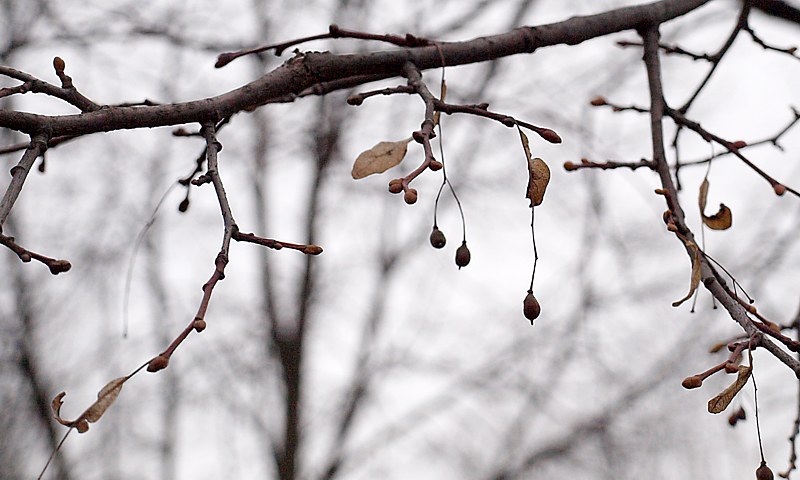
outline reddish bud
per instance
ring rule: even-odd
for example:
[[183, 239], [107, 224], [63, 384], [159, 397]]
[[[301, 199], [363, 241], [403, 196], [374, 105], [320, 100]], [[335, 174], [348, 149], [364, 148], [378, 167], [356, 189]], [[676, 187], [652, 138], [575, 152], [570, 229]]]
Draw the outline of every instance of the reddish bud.
[[564, 169], [568, 171], [572, 171], [577, 170], [578, 166], [574, 163], [570, 161], [566, 161], [563, 165]]
[[308, 245], [301, 251], [305, 254], [310, 255], [318, 255], [322, 253], [323, 251], [322, 247], [315, 245]]
[[786, 187], [779, 183], [777, 183], [773, 185], [774, 193], [775, 191], [776, 195], [780, 196], [784, 195], [786, 191]]
[[589, 103], [593, 106], [602, 106], [607, 105], [607, 103], [606, 99], [602, 96], [595, 96]]
[[726, 362], [725, 365], [724, 370], [725, 368], [726, 373], [731, 374], [738, 373], [739, 369], [737, 364], [733, 362]]
[[747, 146], [747, 143], [744, 141], [739, 140], [732, 143], [732, 146], [737, 149], [739, 149], [743, 148]]
[[60, 273], [66, 272], [71, 269], [71, 262], [64, 260], [57, 260], [48, 264], [51, 274], [56, 275]]
[[416, 202], [418, 198], [417, 190], [412, 188], [409, 189], [404, 192], [404, 201], [408, 204], [410, 205], [416, 203]]
[[193, 327], [196, 332], [200, 333], [206, 329], [207, 325], [205, 320], [201, 319], [195, 319], [193, 323]]
[[692, 389], [701, 387], [703, 381], [698, 375], [694, 375], [689, 377], [688, 377], [683, 380], [681, 385], [686, 389]]
[[390, 193], [394, 194], [398, 194], [402, 192], [403, 191], [402, 180], [402, 179], [397, 178], [399, 179], [394, 179], [389, 182], [389, 186], [388, 189]]
[[545, 129], [538, 130], [537, 132], [543, 139], [551, 143], [558, 144], [562, 143], [561, 137], [554, 131], [550, 129]]
[[428, 167], [433, 171], [437, 171], [442, 169], [443, 168], [443, 164], [437, 160], [436, 161], [435, 159], [430, 162]]
[[57, 73], [63, 73], [65, 69], [65, 63], [63, 59], [57, 56], [53, 58], [53, 64], [54, 68]]
[[169, 358], [162, 355], [158, 355], [149, 362], [147, 367], [147, 371], [153, 373], [164, 369], [168, 367], [169, 362]]

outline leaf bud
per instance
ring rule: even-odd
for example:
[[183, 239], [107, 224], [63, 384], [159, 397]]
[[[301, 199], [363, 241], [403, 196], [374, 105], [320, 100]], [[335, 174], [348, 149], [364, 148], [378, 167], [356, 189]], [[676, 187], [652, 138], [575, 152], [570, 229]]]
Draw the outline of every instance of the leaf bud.
[[412, 188], [409, 189], [404, 192], [404, 201], [408, 204], [410, 205], [416, 203], [416, 202], [418, 198], [417, 190]]
[[545, 128], [538, 131], [537, 132], [543, 139], [549, 142], [554, 144], [558, 144], [562, 143], [561, 137], [554, 131], [550, 129]]
[[441, 170], [443, 168], [443, 164], [439, 161], [434, 159], [429, 163], [429, 166], [430, 170], [435, 171]]
[[786, 187], [779, 183], [777, 183], [772, 186], [776, 195], [780, 196], [784, 195], [786, 191]]
[[726, 373], [731, 374], [738, 373], [739, 369], [738, 365], [736, 363], [732, 362], [726, 362], [724, 368]]
[[394, 194], [398, 194], [402, 192], [403, 191], [402, 180], [403, 179], [398, 178], [390, 181], [389, 184], [388, 189], [390, 193]]
[[595, 96], [589, 103], [593, 106], [603, 106], [607, 104], [607, 103], [606, 99], [602, 96]]
[[429, 238], [431, 244], [434, 248], [439, 249], [443, 248], [446, 244], [446, 238], [442, 231], [437, 228], [439, 227], [434, 226]]
[[747, 143], [744, 141], [739, 140], [732, 143], [732, 147], [739, 149], [743, 148], [747, 146]]
[[200, 333], [206, 329], [207, 325], [205, 320], [201, 319], [195, 319], [193, 323], [193, 327], [196, 332]]
[[63, 73], [65, 69], [65, 63], [63, 59], [57, 56], [53, 58], [53, 64], [54, 68], [57, 73]]
[[564, 169], [568, 171], [573, 171], [578, 169], [577, 165], [571, 161], [565, 161], [563, 165]]
[[323, 252], [323, 248], [317, 245], [308, 245], [301, 251], [305, 254], [310, 255], [318, 255], [322, 253]]
[[701, 387], [703, 382], [702, 378], [696, 375], [694, 375], [684, 379], [681, 384], [683, 388], [688, 389], [692, 389]]
[[467, 246], [466, 241], [463, 241], [461, 246], [456, 250], [455, 262], [459, 269], [468, 265], [471, 259], [471, 254]]
[[541, 307], [538, 301], [533, 294], [532, 291], [528, 291], [528, 292], [523, 302], [523, 312], [525, 317], [530, 321], [531, 325], [533, 325], [535, 319], [540, 315], [541, 311]]
[[164, 369], [168, 367], [169, 362], [169, 358], [163, 355], [159, 355], [150, 360], [147, 367], [147, 371], [153, 373]]
[[188, 198], [185, 198], [185, 199], [181, 201], [178, 207], [179, 212], [183, 213], [187, 211], [189, 206], [190, 202]]

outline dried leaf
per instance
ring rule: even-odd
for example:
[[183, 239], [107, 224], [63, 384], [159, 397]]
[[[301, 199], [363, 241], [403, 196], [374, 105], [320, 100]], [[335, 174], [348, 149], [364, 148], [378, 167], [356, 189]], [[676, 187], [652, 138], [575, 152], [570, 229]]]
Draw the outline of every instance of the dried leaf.
[[81, 417], [91, 423], [98, 421], [105, 412], [116, 399], [120, 392], [124, 383], [130, 377], [121, 377], [111, 381], [98, 392], [98, 400], [85, 411]]
[[370, 149], [363, 152], [357, 157], [353, 166], [351, 174], [353, 179], [360, 179], [368, 176], [374, 174], [382, 173], [391, 168], [401, 163], [406, 154], [408, 144], [412, 139], [408, 138], [403, 140], [394, 142], [381, 142]]
[[52, 409], [56, 420], [63, 425], [67, 426], [71, 426], [73, 422], [67, 421], [61, 418], [60, 414], [60, 410], [63, 404], [63, 398], [66, 394], [66, 392], [61, 392], [57, 395], [56, 395], [52, 401]]
[[732, 213], [730, 208], [721, 203], [718, 212], [711, 216], [706, 216], [705, 211], [709, 187], [709, 182], [705, 177], [699, 189], [699, 196], [698, 200], [701, 216], [704, 224], [713, 230], [726, 230], [732, 226]]
[[734, 383], [729, 386], [719, 394], [713, 398], [708, 403], [708, 409], [709, 413], [718, 414], [725, 410], [729, 405], [737, 394], [744, 386], [747, 382], [752, 372], [752, 366], [739, 366], [738, 375]]
[[701, 269], [701, 258], [699, 249], [695, 243], [690, 241], [686, 241], [686, 246], [690, 251], [691, 255], [692, 269], [690, 289], [686, 296], [679, 300], [672, 303], [672, 307], [677, 307], [687, 300], [690, 299], [698, 287], [702, 276]]
[[532, 158], [528, 139], [524, 132], [520, 129], [519, 131], [522, 144], [527, 160], [529, 176], [529, 180], [527, 188], [526, 197], [531, 200], [531, 207], [541, 205], [544, 195], [550, 179], [550, 170], [546, 163], [540, 158]]
[[541, 205], [544, 195], [550, 179], [550, 169], [542, 159], [537, 157], [532, 160], [528, 160], [529, 178], [528, 188], [526, 198], [531, 199], [531, 207]]
[[719, 207], [719, 211], [715, 214], [709, 217], [710, 216], [703, 215], [703, 221], [705, 225], [714, 230], [726, 230], [732, 226], [732, 213], [730, 208], [721, 203]]
[[55, 396], [52, 402], [52, 407], [56, 420], [63, 425], [72, 428], [76, 428], [79, 433], [85, 433], [89, 428], [89, 424], [98, 421], [115, 400], [121, 391], [123, 385], [130, 377], [126, 376], [115, 379], [106, 384], [97, 394], [98, 399], [75, 420], [70, 421], [62, 418], [60, 412], [63, 403], [63, 399], [66, 393], [62, 392]]
[[707, 178], [704, 178], [699, 190], [699, 196], [698, 201], [701, 214], [704, 213], [707, 202], [707, 200], [709, 185]]

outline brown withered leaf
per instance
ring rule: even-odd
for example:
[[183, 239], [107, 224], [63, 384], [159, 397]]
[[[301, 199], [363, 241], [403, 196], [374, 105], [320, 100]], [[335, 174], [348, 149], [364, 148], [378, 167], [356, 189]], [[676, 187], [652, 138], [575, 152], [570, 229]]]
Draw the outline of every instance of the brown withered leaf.
[[532, 158], [528, 139], [524, 132], [520, 129], [519, 131], [522, 144], [527, 160], [529, 179], [527, 189], [526, 196], [531, 202], [530, 206], [533, 207], [541, 204], [550, 179], [550, 170], [546, 163], [540, 158]]
[[729, 405], [737, 394], [744, 386], [747, 382], [752, 372], [752, 366], [739, 366], [737, 378], [734, 382], [719, 394], [713, 398], [708, 403], [708, 409], [709, 413], [718, 414], [725, 410]]
[[52, 402], [52, 407], [56, 420], [63, 425], [72, 428], [76, 428], [80, 434], [89, 430], [89, 423], [97, 422], [116, 399], [120, 392], [124, 383], [131, 377], [125, 376], [112, 380], [101, 389], [97, 395], [98, 399], [75, 420], [70, 421], [62, 418], [60, 414], [60, 410], [63, 404], [63, 398], [67, 393], [62, 392], [55, 396]]
[[701, 255], [698, 247], [693, 241], [685, 241], [687, 248], [690, 250], [692, 266], [690, 289], [686, 296], [679, 300], [672, 303], [672, 307], [678, 307], [687, 300], [690, 299], [698, 287], [701, 280], [702, 273], [701, 272]]
[[709, 182], [705, 177], [699, 189], [699, 196], [698, 200], [701, 216], [704, 224], [713, 230], [726, 230], [732, 226], [732, 212], [730, 208], [721, 203], [718, 212], [711, 216], [706, 216], [705, 211], [709, 187]]
[[412, 139], [408, 138], [403, 140], [392, 142], [380, 142], [370, 149], [363, 152], [358, 156], [354, 163], [351, 173], [353, 179], [360, 179], [370, 175], [382, 173], [391, 168], [401, 163], [405, 156], [407, 151], [407, 146]]

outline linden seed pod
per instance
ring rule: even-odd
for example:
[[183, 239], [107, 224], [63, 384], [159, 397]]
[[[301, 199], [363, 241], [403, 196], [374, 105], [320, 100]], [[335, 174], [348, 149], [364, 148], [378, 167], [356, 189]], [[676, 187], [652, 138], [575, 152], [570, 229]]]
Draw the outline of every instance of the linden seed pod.
[[418, 197], [417, 190], [412, 188], [405, 191], [404, 197], [404, 201], [408, 204], [410, 205], [416, 203]]
[[445, 236], [441, 230], [439, 230], [437, 226], [434, 226], [429, 238], [431, 244], [434, 248], [439, 249], [443, 248], [446, 244], [446, 240]]
[[698, 375], [694, 375], [683, 379], [682, 384], [683, 388], [688, 389], [692, 389], [701, 387], [703, 381]]
[[525, 317], [530, 321], [531, 325], [533, 325], [535, 319], [540, 315], [541, 311], [541, 307], [538, 301], [530, 290], [528, 292], [523, 302], [523, 312]]
[[762, 461], [760, 467], [756, 471], [756, 480], [774, 480], [774, 476], [772, 471], [767, 465], [765, 461]]
[[168, 358], [162, 355], [158, 355], [152, 359], [148, 364], [147, 369], [148, 372], [156, 372], [164, 369], [168, 367], [169, 362]]
[[456, 250], [455, 262], [459, 269], [468, 265], [471, 259], [471, 254], [467, 246], [466, 241], [463, 241], [461, 246]]
[[403, 190], [402, 183], [402, 179], [397, 178], [390, 181], [389, 184], [388, 189], [390, 193], [394, 194], [398, 194], [402, 192]]

